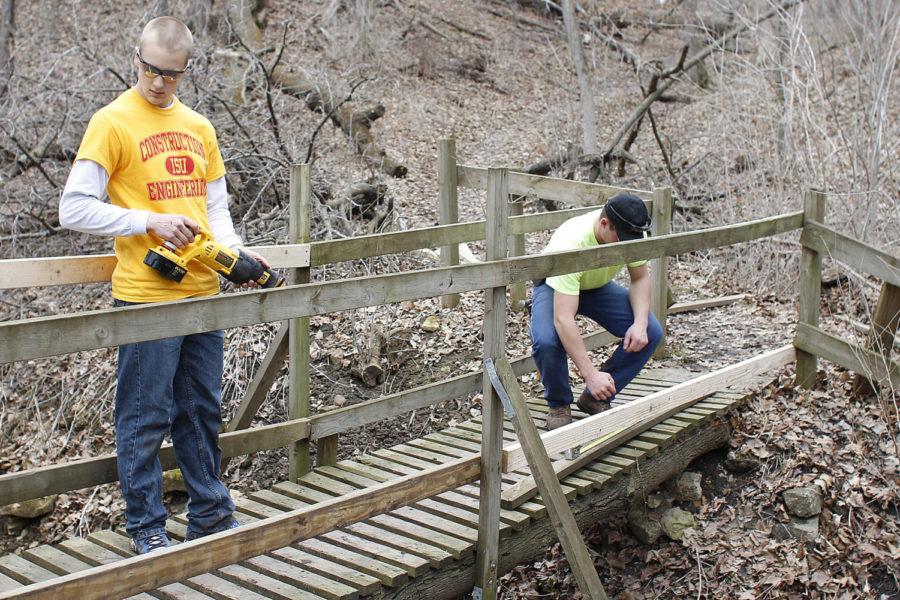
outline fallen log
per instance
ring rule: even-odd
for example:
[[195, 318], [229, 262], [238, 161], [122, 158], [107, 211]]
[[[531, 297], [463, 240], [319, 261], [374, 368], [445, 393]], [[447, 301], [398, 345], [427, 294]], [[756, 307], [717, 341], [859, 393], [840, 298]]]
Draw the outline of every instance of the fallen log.
[[[664, 482], [682, 472], [696, 458], [723, 446], [728, 442], [731, 431], [727, 420], [720, 419], [692, 431], [656, 455], [641, 461], [640, 466], [625, 477], [614, 480], [600, 489], [574, 499], [569, 505], [582, 532], [618, 518], [627, 511], [635, 494], [647, 494], [660, 487]], [[458, 598], [471, 591], [474, 574], [474, 555], [469, 555], [438, 570], [433, 570], [411, 580], [404, 586], [384, 590], [384, 600], [417, 600], [421, 598], [445, 599]], [[517, 565], [542, 555], [546, 549], [558, 540], [550, 518], [540, 518], [532, 521], [527, 528], [515, 532], [500, 541], [498, 573], [507, 573]]]
[[353, 371], [353, 375], [362, 381], [369, 387], [375, 387], [384, 381], [385, 372], [381, 365], [382, 348], [385, 344], [385, 337], [381, 325], [376, 324], [371, 327], [367, 340], [365, 352], [361, 354], [358, 365]]

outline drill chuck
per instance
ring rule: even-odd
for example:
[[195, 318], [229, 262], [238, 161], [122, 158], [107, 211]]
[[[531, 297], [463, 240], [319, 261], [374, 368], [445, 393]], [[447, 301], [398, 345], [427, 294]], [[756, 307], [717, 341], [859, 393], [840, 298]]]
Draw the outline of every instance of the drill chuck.
[[285, 278], [281, 275], [263, 266], [260, 262], [246, 254], [246, 253], [238, 249], [239, 257], [229, 273], [224, 276], [230, 281], [237, 284], [242, 284], [250, 281], [254, 281], [262, 288], [268, 288], [281, 287], [285, 285]]

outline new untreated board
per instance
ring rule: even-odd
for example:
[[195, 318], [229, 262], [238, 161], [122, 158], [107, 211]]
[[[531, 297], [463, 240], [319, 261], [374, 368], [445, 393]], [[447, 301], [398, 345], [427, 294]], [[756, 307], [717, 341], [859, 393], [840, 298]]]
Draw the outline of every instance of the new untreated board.
[[[783, 347], [691, 380], [676, 385], [669, 389], [658, 392], [637, 401], [615, 407], [611, 410], [570, 424], [543, 435], [542, 439], [549, 454], [558, 453], [596, 439], [602, 435], [629, 427], [643, 420], [651, 420], [664, 413], [675, 408], [687, 407], [698, 399], [721, 388], [786, 364], [794, 360], [795, 352], [792, 344]], [[504, 448], [502, 466], [504, 471], [517, 470], [526, 464], [525, 455], [520, 445]]]

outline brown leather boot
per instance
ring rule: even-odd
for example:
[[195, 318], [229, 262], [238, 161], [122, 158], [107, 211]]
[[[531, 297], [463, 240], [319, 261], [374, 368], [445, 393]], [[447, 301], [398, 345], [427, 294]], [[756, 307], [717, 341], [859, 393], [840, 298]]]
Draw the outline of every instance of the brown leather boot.
[[576, 402], [578, 408], [589, 415], [594, 415], [607, 410], [611, 409], [611, 402], [607, 400], [598, 400], [593, 397], [586, 388], [584, 390]]
[[570, 424], [572, 421], [570, 406], [567, 405], [559, 408], [550, 408], [549, 412], [546, 418], [546, 426], [548, 431]]

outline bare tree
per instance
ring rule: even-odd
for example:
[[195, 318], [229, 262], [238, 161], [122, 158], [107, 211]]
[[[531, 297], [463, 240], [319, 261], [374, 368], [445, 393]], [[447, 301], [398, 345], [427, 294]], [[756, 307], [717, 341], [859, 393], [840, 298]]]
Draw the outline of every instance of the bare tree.
[[0, 97], [4, 96], [8, 87], [9, 80], [13, 71], [14, 18], [15, 12], [15, 0], [3, 0], [0, 10]]
[[595, 154], [597, 149], [597, 140], [594, 122], [595, 117], [593, 95], [589, 75], [586, 70], [582, 54], [580, 30], [574, 13], [573, 0], [563, 0], [562, 5], [567, 40], [574, 65], [579, 85], [582, 117], [582, 130], [583, 136], [582, 145], [584, 154]]
[[870, 241], [872, 230], [879, 218], [880, 179], [885, 142], [885, 127], [888, 122], [889, 108], [893, 78], [900, 55], [900, 6], [893, 0], [868, 0], [851, 2], [833, 1], [830, 7], [846, 26], [850, 43], [845, 46], [846, 60], [858, 78], [858, 85], [853, 88], [855, 102], [866, 109], [858, 114], [859, 122], [850, 124], [852, 149], [864, 175], [864, 179], [858, 183], [864, 184], [863, 226], [858, 233], [863, 240]]

